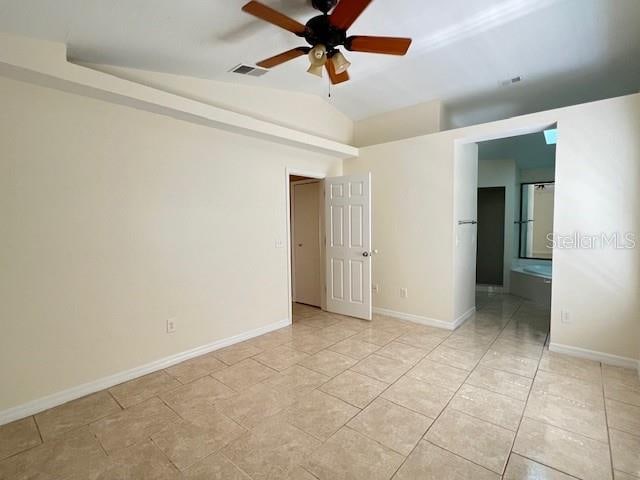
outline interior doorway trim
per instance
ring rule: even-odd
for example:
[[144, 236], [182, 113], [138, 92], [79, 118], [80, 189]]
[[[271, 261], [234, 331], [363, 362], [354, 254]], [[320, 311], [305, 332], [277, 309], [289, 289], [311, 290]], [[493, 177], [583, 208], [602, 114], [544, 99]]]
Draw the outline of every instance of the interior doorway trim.
[[313, 179], [324, 180], [327, 176], [326, 172], [312, 171], [286, 167], [285, 172], [285, 187], [286, 209], [286, 243], [287, 265], [287, 295], [288, 317], [289, 323], [292, 323], [292, 304], [293, 300], [292, 291], [292, 256], [291, 233], [291, 199], [290, 176], [298, 176], [307, 177]]

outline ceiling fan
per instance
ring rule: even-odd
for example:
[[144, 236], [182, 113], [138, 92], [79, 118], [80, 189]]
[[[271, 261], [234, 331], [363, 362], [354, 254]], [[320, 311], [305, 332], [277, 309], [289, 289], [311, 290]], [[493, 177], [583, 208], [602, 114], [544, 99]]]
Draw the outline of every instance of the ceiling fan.
[[293, 33], [297, 36], [305, 39], [310, 46], [298, 47], [261, 61], [256, 65], [269, 69], [301, 56], [308, 55], [311, 64], [307, 72], [322, 77], [322, 71], [326, 68], [332, 84], [338, 84], [349, 80], [348, 69], [351, 64], [337, 47], [342, 46], [348, 51], [397, 55], [401, 56], [406, 54], [411, 44], [411, 38], [368, 36], [347, 36], [347, 31], [369, 4], [373, 0], [312, 0], [313, 7], [323, 13], [312, 18], [305, 25], [257, 1], [251, 1], [242, 8], [243, 11]]

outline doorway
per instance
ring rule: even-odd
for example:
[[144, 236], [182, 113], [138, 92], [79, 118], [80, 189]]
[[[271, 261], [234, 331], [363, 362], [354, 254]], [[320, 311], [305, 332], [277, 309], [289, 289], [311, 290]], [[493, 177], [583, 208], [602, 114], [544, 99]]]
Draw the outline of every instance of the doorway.
[[321, 216], [323, 197], [323, 189], [322, 180], [296, 176], [292, 176], [290, 190], [291, 214], [291, 236], [292, 294], [293, 302], [321, 308], [322, 304], [323, 279], [322, 270], [323, 262]]
[[505, 227], [505, 201], [506, 191], [505, 187], [488, 187], [486, 188], [478, 188], [477, 205], [477, 215], [478, 219], [477, 240], [476, 284], [481, 285], [502, 287], [504, 283], [504, 249]]
[[[372, 319], [372, 298], [371, 285], [372, 281], [371, 212], [371, 172], [328, 178], [322, 173], [309, 173], [286, 169], [285, 183], [287, 212], [287, 263], [289, 319], [292, 319], [293, 304], [304, 304], [334, 313], [368, 320]], [[281, 241], [276, 241], [276, 247], [283, 246]]]

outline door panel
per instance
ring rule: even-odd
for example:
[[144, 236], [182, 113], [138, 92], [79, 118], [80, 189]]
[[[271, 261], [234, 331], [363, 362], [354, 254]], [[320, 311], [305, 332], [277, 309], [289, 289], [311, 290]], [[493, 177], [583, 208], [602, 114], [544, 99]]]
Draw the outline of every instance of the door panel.
[[478, 201], [477, 260], [476, 284], [503, 286], [504, 262], [505, 207], [505, 187], [478, 188]]
[[370, 173], [325, 179], [325, 211], [330, 212], [326, 220], [327, 249], [326, 253], [327, 277], [327, 310], [333, 312], [370, 320], [372, 313], [371, 279], [371, 182]]

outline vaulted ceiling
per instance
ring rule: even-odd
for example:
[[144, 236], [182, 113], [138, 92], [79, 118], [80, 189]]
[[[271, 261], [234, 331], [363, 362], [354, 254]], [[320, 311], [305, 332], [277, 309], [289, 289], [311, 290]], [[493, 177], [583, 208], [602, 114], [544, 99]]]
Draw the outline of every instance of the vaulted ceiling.
[[[350, 33], [414, 37], [414, 43], [406, 58], [350, 53], [352, 81], [332, 88], [331, 103], [354, 119], [434, 99], [442, 100], [448, 106], [450, 127], [464, 125], [538, 110], [634, 92], [640, 90], [640, 0], [375, 0], [351, 28]], [[238, 63], [251, 63], [304, 43], [293, 35], [240, 12], [244, 0], [0, 0], [0, 31], [67, 43], [72, 61], [106, 64], [304, 92], [327, 97], [328, 81], [306, 74], [306, 58], [300, 58], [257, 78], [228, 73]], [[267, 4], [303, 22], [318, 13], [310, 7], [310, 0], [263, 0]], [[503, 87], [501, 81], [521, 76], [522, 82]]]

